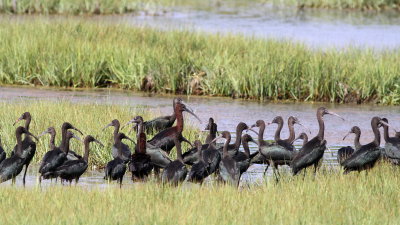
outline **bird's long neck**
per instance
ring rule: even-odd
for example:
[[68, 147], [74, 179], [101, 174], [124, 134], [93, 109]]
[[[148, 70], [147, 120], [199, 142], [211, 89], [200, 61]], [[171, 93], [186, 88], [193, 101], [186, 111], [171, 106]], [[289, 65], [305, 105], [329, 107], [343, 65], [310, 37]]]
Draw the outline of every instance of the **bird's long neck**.
[[248, 141], [242, 141], [243, 149], [244, 147], [244, 152], [247, 158], [251, 157], [250, 156], [250, 153]]
[[88, 163], [89, 155], [90, 147], [90, 143], [89, 141], [85, 141], [84, 146], [84, 150], [85, 154], [84, 152], [84, 157], [83, 157], [85, 162]]
[[361, 148], [360, 139], [361, 132], [360, 134], [359, 132], [355, 134], [354, 145], [357, 150]]
[[181, 146], [181, 142], [179, 141], [175, 141], [175, 144], [177, 152], [177, 160], [178, 160], [183, 163], [183, 160]]
[[280, 121], [278, 124], [278, 127], [275, 133], [274, 139], [276, 142], [280, 140], [281, 140], [280, 135], [281, 131], [283, 127], [283, 122]]
[[389, 131], [388, 126], [384, 125], [384, 138], [385, 142], [389, 142]]
[[223, 157], [227, 157], [228, 155], [228, 147], [231, 140], [231, 138], [229, 137], [227, 138], [226, 139], [223, 149]]
[[18, 156], [22, 156], [23, 152], [22, 145], [22, 137], [21, 139], [22, 134], [18, 132], [17, 134], [16, 132], [17, 147], [17, 153], [20, 155]]
[[116, 139], [114, 144], [117, 149], [118, 157], [121, 157], [122, 155], [122, 139], [120, 138], [118, 138]]
[[174, 114], [176, 115], [177, 125], [176, 123], [177, 131], [178, 133], [182, 133], [183, 132], [184, 124], [183, 114], [182, 111], [176, 110]]
[[49, 143], [50, 149], [54, 149], [55, 147], [55, 140], [56, 132], [55, 134], [54, 132], [50, 134], [50, 139]]
[[325, 139], [324, 138], [324, 123], [322, 115], [318, 114], [317, 113], [317, 118], [319, 126], [319, 131], [317, 137], [321, 140]]
[[265, 123], [261, 123], [260, 127], [259, 128], [258, 140], [260, 144], [263, 143], [264, 140], [263, 139], [265, 128]]
[[67, 129], [62, 129], [62, 138], [60, 148], [61, 146], [62, 152], [63, 150], [66, 154], [67, 152], [66, 150], [67, 142], [69, 142], [69, 140], [67, 140]]
[[65, 142], [64, 145], [63, 149], [66, 154], [69, 152], [70, 145], [70, 141], [71, 137], [67, 137]]
[[288, 123], [289, 133], [289, 138], [285, 140], [289, 142], [287, 143], [292, 143], [295, 139], [295, 137], [294, 124], [292, 123]]
[[239, 150], [241, 143], [241, 139], [243, 131], [243, 128], [238, 127], [236, 131], [236, 134], [235, 147], [236, 150]]
[[372, 128], [375, 138], [373, 142], [377, 148], [380, 144], [381, 136], [378, 128], [376, 124], [375, 123], [372, 127]]
[[170, 123], [174, 123], [174, 122], [176, 119], [177, 118], [175, 112], [173, 112], [173, 113], [170, 117], [169, 121]]
[[140, 137], [139, 135], [138, 144], [138, 153], [145, 154], [146, 154], [146, 137], [144, 133], [141, 133]]
[[113, 136], [114, 134], [114, 139], [116, 139], [120, 129], [120, 124], [118, 123], [114, 125], [114, 129]]
[[29, 130], [29, 129], [31, 121], [31, 117], [29, 115], [25, 121], [25, 128], [28, 132]]

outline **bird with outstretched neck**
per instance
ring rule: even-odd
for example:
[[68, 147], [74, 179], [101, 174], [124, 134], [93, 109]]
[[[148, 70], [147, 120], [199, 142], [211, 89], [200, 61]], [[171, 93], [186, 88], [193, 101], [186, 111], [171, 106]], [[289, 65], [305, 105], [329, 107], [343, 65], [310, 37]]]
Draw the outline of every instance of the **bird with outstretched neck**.
[[215, 139], [212, 141], [214, 142], [219, 139], [223, 138], [226, 139], [223, 149], [222, 159], [221, 160], [219, 164], [219, 176], [221, 181], [228, 184], [235, 186], [239, 186], [240, 174], [240, 169], [238, 164], [231, 156], [228, 151], [229, 145], [231, 139], [231, 135], [228, 131], [224, 131]]
[[[126, 163], [129, 162], [129, 161], [131, 157], [131, 150], [127, 144], [121, 143], [120, 149], [122, 152], [122, 154], [120, 158], [126, 162]], [[103, 131], [107, 128], [111, 126], [115, 127], [114, 128], [113, 135], [114, 143], [115, 143], [118, 135], [120, 130], [120, 122], [116, 119], [113, 120], [103, 128]], [[119, 153], [118, 154], [119, 149], [116, 148], [115, 144], [112, 146], [112, 156], [114, 159], [118, 157]]]
[[354, 148], [350, 146], [346, 146], [339, 149], [337, 153], [337, 159], [339, 163], [340, 164], [352, 155], [353, 153], [361, 148], [360, 140], [361, 132], [360, 128], [357, 126], [353, 126], [349, 132], [344, 136], [343, 140], [345, 140], [347, 136], [353, 133], [355, 134], [354, 143], [355, 150]]
[[132, 179], [133, 181], [137, 180], [142, 181], [140, 180], [145, 180], [149, 175], [153, 169], [153, 164], [151, 160], [151, 156], [146, 154], [146, 135], [143, 131], [142, 128], [138, 128], [142, 131], [136, 136], [138, 136], [137, 141], [137, 149], [135, 149], [135, 153], [131, 156], [131, 158], [130, 162], [128, 166], [129, 170], [132, 174]]
[[[236, 130], [236, 139], [234, 143], [232, 144], [229, 143], [230, 141], [229, 139], [228, 145], [228, 146], [227, 150], [229, 155], [232, 157], [234, 157], [239, 151], [241, 143], [242, 134], [244, 130], [250, 130], [252, 129], [248, 127], [248, 125], [243, 122], [241, 122], [237, 125]], [[218, 151], [219, 149], [221, 156], [223, 153], [223, 148], [219, 148]]]
[[125, 139], [132, 141], [130, 142], [134, 142], [133, 140], [128, 137], [123, 133], [118, 133], [117, 137], [115, 140], [114, 146], [117, 148], [118, 152], [118, 156], [114, 159], [108, 162], [105, 169], [105, 175], [104, 179], [108, 180], [109, 183], [112, 180], [118, 180], [121, 188], [122, 184], [123, 177], [126, 171], [127, 165], [126, 167], [126, 163], [122, 158], [121, 160], [122, 155], [122, 151], [123, 145], [122, 140]]
[[380, 158], [382, 149], [379, 147], [380, 145], [381, 138], [379, 129], [383, 124], [387, 124], [379, 117], [373, 117], [371, 121], [371, 125], [374, 136], [374, 140], [366, 145], [362, 145], [359, 150], [352, 154], [351, 156], [341, 163], [344, 169], [344, 175], [352, 171], [357, 171], [368, 170], [374, 167], [376, 161]]
[[95, 142], [99, 144], [100, 146], [104, 147], [104, 145], [99, 141], [92, 136], [90, 135], [89, 135], [85, 137], [84, 142], [84, 156], [79, 159], [75, 160], [68, 160], [66, 161], [60, 166], [55, 169], [54, 174], [62, 179], [67, 181], [71, 184], [72, 180], [75, 179], [75, 184], [77, 184], [82, 174], [87, 170], [89, 157], [90, 146], [89, 146], [91, 142]]
[[188, 143], [188, 144], [192, 145], [182, 134], [184, 127], [183, 113], [184, 111], [189, 113], [199, 120], [201, 122], [197, 115], [185, 104], [181, 98], [174, 98], [174, 112], [176, 116], [176, 122], [177, 120], [176, 126], [168, 128], [162, 131], [155, 135], [152, 139], [147, 142], [157, 148], [161, 148], [169, 154], [171, 150], [176, 144], [177, 140], [180, 144], [183, 141]]
[[[39, 173], [41, 174], [39, 177], [39, 183], [43, 179], [50, 179], [56, 177], [54, 173], [55, 169], [63, 164], [66, 159], [67, 161], [67, 157], [69, 150], [69, 143], [71, 138], [75, 138], [79, 139], [76, 135], [67, 130], [72, 129], [82, 133], [81, 131], [68, 122], [64, 122], [61, 128], [61, 133], [62, 137], [60, 146], [52, 148], [46, 153], [42, 159], [41, 164], [39, 168]], [[55, 131], [53, 132], [54, 129], [49, 128], [40, 135], [48, 133], [53, 137], [55, 137]], [[54, 141], [50, 141], [50, 145], [54, 145]]]
[[[22, 134], [28, 135], [34, 137], [38, 142], [38, 138], [32, 134], [24, 127], [19, 126], [16, 130], [15, 132], [17, 143], [17, 147], [15, 153], [8, 158], [4, 159], [0, 164], [0, 183], [4, 182], [8, 180], [12, 179], [12, 182], [14, 185], [16, 176], [18, 176], [22, 170], [25, 163], [26, 156], [24, 156], [24, 148], [22, 138]], [[24, 184], [25, 186], [25, 181]]]
[[[23, 152], [22, 157], [23, 157], [25, 161], [24, 162], [25, 168], [23, 178], [23, 182], [24, 186], [26, 181], [25, 181], [27, 170], [35, 154], [36, 150], [36, 143], [31, 139], [30, 135], [25, 135], [25, 137], [22, 142], [22, 146]], [[29, 112], [25, 112], [15, 121], [13, 125], [17, 124], [20, 120], [25, 120], [25, 126], [24, 126], [27, 131], [29, 131], [31, 120], [31, 115]], [[17, 147], [16, 145], [11, 153], [11, 156], [16, 153]]]
[[197, 153], [198, 162], [195, 163], [192, 167], [189, 173], [188, 177], [188, 181], [202, 184], [204, 180], [210, 174], [208, 171], [208, 164], [204, 161], [203, 156], [202, 143], [198, 140], [197, 139], [194, 143], [194, 144], [197, 149], [196, 153]]
[[385, 142], [384, 153], [385, 157], [387, 157], [392, 163], [396, 164], [400, 163], [398, 162], [400, 159], [400, 137], [397, 136], [397, 132], [398, 133], [396, 130], [396, 136], [392, 137], [389, 137], [389, 127], [387, 126], [388, 122], [389, 121], [385, 118], [382, 118], [382, 119], [385, 123], [383, 124], [384, 132], [384, 138]]
[[322, 158], [326, 149], [326, 140], [324, 139], [324, 135], [325, 127], [323, 119], [324, 115], [331, 115], [336, 116], [344, 120], [342, 117], [335, 113], [329, 111], [323, 107], [319, 107], [316, 114], [319, 127], [319, 131], [316, 137], [313, 138], [309, 141], [300, 149], [298, 154], [294, 158], [291, 163], [292, 171], [294, 175], [298, 174], [301, 170], [313, 165], [314, 165], [314, 175], [316, 172], [318, 164]]
[[[146, 143], [146, 155], [150, 156], [151, 164], [153, 165], [155, 174], [158, 177], [161, 168], [165, 168], [166, 166], [172, 162], [168, 155], [165, 151], [158, 147], [153, 146], [147, 142]], [[143, 119], [141, 116], [137, 116], [132, 120], [129, 122], [134, 123], [137, 125], [133, 128], [136, 128], [137, 135], [137, 139], [140, 139], [139, 133], [140, 134], [144, 132], [143, 125]], [[137, 150], [139, 149], [135, 149], [135, 151]]]
[[177, 159], [173, 161], [164, 168], [162, 175], [162, 181], [164, 184], [168, 183], [173, 185], [177, 185], [185, 180], [188, 171], [185, 164], [184, 164], [182, 156], [181, 144], [177, 137], [176, 139], [175, 137], [175, 144], [177, 155]]
[[[217, 129], [217, 125], [214, 122], [213, 118], [210, 118], [205, 130], [209, 130], [209, 133], [206, 139], [206, 144], [203, 144], [201, 150], [202, 148], [202, 151], [210, 149], [211, 151], [206, 151], [208, 152], [204, 155], [207, 157], [211, 154], [215, 153], [211, 150], [216, 150], [216, 146], [215, 143], [211, 143], [212, 140], [216, 138]], [[197, 147], [196, 146], [192, 148], [183, 153], [183, 159], [184, 163], [188, 165], [192, 165], [196, 163], [199, 160], [198, 157]], [[223, 148], [219, 149], [222, 150], [222, 149]], [[210, 141], [208, 140], [211, 139]]]

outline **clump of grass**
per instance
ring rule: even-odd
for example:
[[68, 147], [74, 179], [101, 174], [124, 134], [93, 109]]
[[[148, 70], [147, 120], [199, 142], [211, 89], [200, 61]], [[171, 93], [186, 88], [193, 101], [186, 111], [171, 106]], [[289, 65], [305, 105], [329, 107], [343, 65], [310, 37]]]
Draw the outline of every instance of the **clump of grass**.
[[[145, 120], [154, 118], [158, 115], [147, 109], [139, 107], [130, 107], [127, 105], [119, 105], [75, 104], [65, 101], [59, 101], [55, 102], [51, 101], [19, 101], [11, 103], [5, 102], [0, 103], [2, 122], [0, 126], [0, 136], [4, 147], [8, 155], [16, 143], [15, 136], [15, 129], [18, 125], [23, 126], [23, 122], [18, 123], [15, 127], [12, 126], [13, 122], [24, 112], [29, 111], [32, 116], [32, 120], [30, 128], [31, 132], [36, 135], [41, 133], [51, 126], [55, 127], [57, 132], [56, 141], [57, 146], [60, 143], [61, 135], [60, 129], [63, 122], [67, 121], [71, 123], [79, 129], [86, 135], [90, 134], [97, 138], [105, 144], [104, 149], [95, 144], [91, 145], [91, 150], [89, 158], [89, 166], [95, 166], [99, 167], [104, 166], [111, 158], [111, 147], [113, 143], [112, 133], [114, 128], [109, 128], [103, 132], [102, 129], [104, 127], [114, 119], [120, 120], [121, 124], [125, 123], [137, 115], [142, 115]], [[39, 163], [43, 156], [49, 149], [48, 143], [49, 137], [48, 135], [41, 138], [37, 146], [34, 162]], [[201, 135], [199, 131], [192, 126], [186, 124], [184, 135], [188, 140], [193, 141], [197, 138], [204, 139]], [[76, 150], [79, 154], [83, 155], [83, 144], [72, 138], [71, 145], [71, 149]], [[127, 128], [121, 131], [127, 134], [129, 129]], [[175, 158], [174, 150], [170, 157]], [[129, 135], [135, 140], [134, 133]], [[132, 143], [127, 142], [128, 143], [133, 151]], [[184, 143], [184, 150], [189, 146]], [[152, 138], [149, 135], [148, 139]]]
[[388, 165], [379, 165], [367, 175], [363, 173], [357, 174], [342, 175], [338, 173], [318, 173], [314, 180], [312, 173], [303, 180], [302, 176], [294, 177], [284, 177], [278, 185], [272, 182], [261, 186], [252, 186], [244, 188], [238, 190], [232, 187], [220, 185], [216, 186], [201, 186], [185, 184], [178, 187], [164, 187], [154, 182], [131, 185], [126, 185], [121, 189], [114, 186], [103, 189], [80, 187], [65, 187], [55, 186], [44, 189], [30, 188], [3, 187], [0, 191], [2, 195], [0, 207], [1, 212], [0, 217], [3, 224], [101, 224], [205, 224], [296, 224], [396, 224], [400, 222], [400, 202], [398, 197], [400, 193], [400, 178], [398, 168], [394, 168]]
[[400, 51], [396, 49], [379, 52], [350, 48], [346, 50], [312, 50], [301, 44], [288, 41], [268, 40], [229, 35], [215, 35], [185, 31], [164, 31], [148, 28], [131, 27], [123, 25], [100, 25], [96, 23], [77, 20], [62, 21], [55, 19], [51, 21], [40, 19], [19, 23], [4, 21], [0, 23], [0, 40], [3, 44], [0, 48], [0, 84], [31, 84], [49, 86], [74, 87], [107, 87], [111, 86], [134, 90], [149, 90], [157, 92], [227, 96], [256, 99], [343, 102], [376, 102], [390, 104], [399, 104]]

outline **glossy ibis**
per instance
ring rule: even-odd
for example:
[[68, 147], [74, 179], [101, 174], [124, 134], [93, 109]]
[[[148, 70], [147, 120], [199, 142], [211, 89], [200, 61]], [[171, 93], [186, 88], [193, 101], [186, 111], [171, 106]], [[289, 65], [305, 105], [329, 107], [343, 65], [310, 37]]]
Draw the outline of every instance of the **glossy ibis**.
[[208, 163], [205, 162], [203, 158], [203, 156], [202, 143], [198, 140], [197, 139], [194, 143], [197, 149], [196, 153], [197, 153], [198, 162], [193, 165], [189, 173], [188, 180], [189, 181], [191, 182], [202, 183], [207, 176], [209, 175], [208, 168]]
[[[23, 157], [25, 161], [24, 163], [25, 167], [23, 178], [23, 183], [25, 186], [25, 180], [28, 167], [34, 156], [36, 151], [36, 143], [31, 139], [30, 135], [25, 135], [25, 137], [22, 142], [22, 145], [23, 153], [21, 157]], [[25, 120], [25, 126], [24, 126], [27, 131], [29, 131], [29, 129], [31, 121], [31, 115], [29, 112], [25, 112], [15, 121], [13, 125], [17, 124], [20, 120]], [[15, 146], [11, 154], [12, 156], [17, 150], [17, 146]]]
[[354, 144], [355, 150], [353, 147], [349, 146], [343, 147], [338, 150], [337, 155], [337, 159], [340, 165], [344, 160], [345, 160], [350, 157], [353, 153], [361, 148], [361, 145], [359, 140], [361, 135], [361, 131], [359, 127], [357, 126], [353, 126], [346, 136], [344, 136], [343, 141], [349, 134], [354, 133], [355, 135]]
[[[177, 153], [177, 159], [173, 161], [164, 168], [162, 175], [162, 182], [165, 183], [169, 183], [175, 185], [179, 183], [184, 181], [188, 172], [188, 171], [183, 161], [182, 155], [181, 144], [181, 143], [177, 136], [175, 139], [175, 145]], [[179, 120], [178, 118], [178, 122], [179, 124]]]
[[54, 150], [56, 147], [55, 143], [56, 131], [54, 127], [49, 127], [46, 131], [42, 132], [38, 137], [40, 137], [46, 134], [50, 134], [49, 147], [50, 150]]
[[226, 140], [223, 149], [223, 153], [222, 158], [219, 164], [219, 172], [220, 180], [231, 185], [237, 186], [239, 185], [240, 175], [240, 169], [238, 164], [231, 156], [228, 151], [229, 145], [231, 138], [231, 134], [227, 131], [223, 131], [217, 138], [213, 140], [213, 142], [221, 138], [225, 138]]
[[62, 179], [67, 181], [71, 184], [72, 180], [75, 179], [75, 183], [78, 183], [79, 179], [83, 173], [87, 170], [88, 165], [89, 153], [90, 149], [89, 145], [91, 142], [95, 142], [99, 144], [100, 146], [104, 147], [104, 145], [99, 141], [92, 136], [90, 135], [89, 135], [85, 137], [84, 142], [84, 156], [79, 159], [75, 160], [67, 160], [60, 166], [55, 169], [54, 174]]
[[183, 141], [188, 143], [192, 145], [187, 139], [182, 136], [182, 133], [184, 128], [183, 111], [185, 111], [191, 114], [201, 122], [201, 121], [193, 111], [186, 106], [181, 98], [174, 98], [174, 112], [176, 116], [177, 121], [176, 126], [168, 128], [162, 131], [155, 135], [152, 139], [147, 142], [155, 148], [160, 148], [165, 151], [169, 154], [171, 150], [175, 145], [177, 139], [180, 143]]
[[292, 144], [297, 140], [301, 140], [299, 139], [303, 140], [302, 146], [304, 146], [308, 141], [308, 135], [306, 133], [302, 132], [293, 142]]
[[129, 141], [134, 142], [133, 140], [128, 137], [123, 133], [118, 133], [114, 144], [118, 151], [118, 156], [114, 159], [113, 160], [108, 162], [105, 169], [105, 175], [104, 179], [108, 180], [109, 182], [112, 180], [118, 180], [121, 188], [122, 184], [123, 177], [126, 171], [126, 164], [125, 160], [121, 159], [122, 155], [122, 147], [123, 149], [122, 140], [124, 139], [131, 140]]
[[[152, 164], [154, 165], [156, 172], [157, 173], [158, 173], [160, 168], [165, 168], [168, 164], [172, 162], [167, 153], [160, 148], [152, 146], [152, 145], [147, 142], [146, 147], [146, 154], [150, 156]], [[137, 133], [138, 134], [142, 133], [144, 132], [142, 124], [143, 124], [143, 118], [140, 116], [136, 116], [132, 122], [136, 123]], [[138, 135], [137, 138], [141, 138]]]
[[25, 166], [25, 161], [26, 157], [22, 155], [24, 155], [23, 143], [22, 138], [22, 134], [28, 135], [34, 137], [37, 141], [38, 139], [25, 128], [26, 127], [21, 127], [21, 126], [17, 128], [15, 133], [17, 142], [17, 148], [14, 155], [12, 155], [8, 158], [4, 159], [0, 164], [0, 183], [4, 182], [10, 179], [12, 179], [12, 183], [15, 183], [15, 179], [18, 174], [22, 171], [24, 164]]
[[[48, 179], [55, 177], [53, 173], [55, 169], [63, 164], [66, 159], [67, 161], [67, 157], [69, 150], [69, 143], [71, 138], [78, 138], [71, 132], [67, 130], [73, 129], [81, 133], [79, 129], [75, 128], [73, 125], [68, 122], [64, 122], [61, 128], [61, 133], [62, 137], [60, 146], [52, 149], [45, 154], [43, 158], [39, 169], [39, 173], [41, 174], [39, 181], [41, 182], [41, 178]], [[55, 131], [53, 134], [50, 128], [41, 134], [49, 133], [55, 136]]]
[[373, 133], [375, 138], [371, 143], [361, 146], [361, 148], [354, 153], [348, 158], [340, 164], [344, 167], [344, 175], [352, 171], [359, 171], [370, 169], [375, 165], [376, 161], [380, 158], [382, 149], [379, 147], [381, 138], [379, 129], [383, 124], [387, 124], [381, 118], [377, 117], [373, 117], [371, 121], [371, 125]]
[[[234, 157], [239, 151], [239, 150], [241, 143], [242, 134], [244, 130], [250, 130], [250, 128], [245, 123], [241, 122], [237, 125], [236, 130], [236, 139], [234, 143], [233, 144], [229, 144], [229, 143], [231, 139], [229, 139], [228, 146], [228, 150], [227, 148], [228, 154], [232, 157]], [[219, 148], [219, 149], [221, 156], [223, 152], [223, 148]]]
[[326, 141], [324, 138], [324, 132], [325, 128], [323, 118], [327, 114], [336, 116], [345, 120], [337, 114], [329, 111], [325, 107], [320, 107], [316, 114], [319, 126], [319, 131], [317, 136], [313, 138], [309, 141], [301, 148], [299, 152], [294, 158], [291, 164], [293, 174], [296, 175], [300, 171], [314, 164], [314, 174], [316, 173], [317, 167], [319, 162], [323, 156], [326, 149]]
[[209, 119], [209, 122], [206, 127], [205, 130], [209, 130], [209, 134], [206, 138], [205, 144], [210, 144], [212, 140], [214, 140], [216, 137], [216, 135], [218, 131], [217, 124], [215, 123], [213, 118], [211, 116]]
[[[130, 160], [131, 154], [131, 150], [128, 145], [125, 144], [121, 142], [120, 145], [120, 149], [118, 149], [115, 144], [112, 147], [112, 156], [114, 159], [118, 157], [119, 153], [117, 152], [120, 150], [122, 151], [122, 154], [120, 158], [126, 162], [127, 162]], [[103, 128], [104, 131], [107, 127], [113, 126], [114, 128], [113, 136], [114, 140], [114, 144], [115, 143], [120, 130], [120, 122], [116, 119], [114, 119], [114, 120]]]
[[[209, 133], [206, 139], [206, 144], [203, 144], [201, 149], [204, 151], [210, 148], [211, 149], [216, 149], [216, 146], [214, 142], [212, 143], [210, 142], [216, 138], [217, 129], [217, 125], [214, 122], [213, 118], [210, 118], [209, 121], [208, 125], [206, 126], [205, 130], [209, 130]], [[197, 147], [195, 146], [187, 151], [182, 155], [184, 163], [188, 165], [192, 165], [196, 163], [198, 160], [198, 156]], [[209, 156], [209, 150], [205, 155]]]
[[[398, 164], [398, 160], [400, 160], [400, 138], [396, 136], [395, 136], [393, 137], [389, 137], [389, 133], [388, 126], [387, 127], [388, 120], [385, 118], [381, 119], [386, 123], [383, 123], [384, 133], [385, 146], [384, 150], [384, 154], [389, 160], [395, 164]], [[396, 132], [396, 135], [397, 135], [398, 132]]]
[[146, 154], [146, 134], [142, 132], [140, 132], [138, 136], [137, 143], [138, 148], [136, 149], [134, 154], [132, 155], [131, 160], [129, 164], [129, 170], [132, 174], [132, 180], [143, 180], [148, 177], [151, 172], [153, 168], [153, 164], [151, 160], [151, 156]]

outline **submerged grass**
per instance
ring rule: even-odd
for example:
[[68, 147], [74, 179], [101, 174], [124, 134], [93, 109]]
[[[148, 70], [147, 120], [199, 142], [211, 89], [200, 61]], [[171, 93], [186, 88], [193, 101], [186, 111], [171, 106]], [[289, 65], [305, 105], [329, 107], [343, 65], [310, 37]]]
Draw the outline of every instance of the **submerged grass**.
[[379, 11], [387, 9], [400, 10], [400, 0], [246, 0], [223, 0], [217, 1], [207, 0], [203, 1], [189, 0], [101, 0], [0, 0], [0, 13], [32, 14], [36, 13], [43, 14], [111, 14], [132, 13], [154, 11], [163, 11], [170, 7], [180, 7], [184, 6], [196, 9], [213, 8], [228, 5], [235, 7], [239, 7], [242, 5], [248, 5], [256, 7], [261, 7], [258, 5], [254, 5], [254, 3], [266, 3], [281, 6], [296, 6], [300, 8], [319, 8], [342, 9], [370, 10]]
[[[100, 104], [102, 105], [79, 103], [81, 104], [74, 104], [67, 101], [15, 101], [11, 103], [7, 102], [0, 102], [0, 118], [2, 118], [0, 128], [0, 136], [4, 148], [8, 156], [12, 149], [16, 144], [15, 133], [15, 129], [18, 125], [23, 126], [25, 122], [19, 122], [16, 126], [12, 126], [13, 122], [23, 113], [27, 111], [31, 112], [32, 120], [30, 130], [34, 135], [38, 135], [51, 126], [55, 127], [57, 132], [56, 141], [56, 145], [60, 144], [61, 134], [61, 127], [62, 123], [68, 121], [83, 132], [85, 136], [90, 134], [102, 142], [106, 146], [103, 148], [96, 144], [91, 144], [89, 159], [89, 165], [99, 167], [103, 166], [112, 159], [111, 154], [111, 147], [113, 143], [112, 133], [114, 129], [111, 127], [104, 131], [101, 129], [114, 119], [118, 119], [122, 125], [137, 115], [142, 115], [145, 120], [159, 116], [154, 113], [155, 112], [140, 106], [131, 107], [127, 105], [110, 105]], [[43, 156], [49, 149], [48, 141], [50, 137], [47, 135], [40, 138], [34, 159], [34, 163], [39, 163]], [[193, 141], [199, 138], [203, 140], [199, 131], [186, 123], [183, 135], [189, 140]], [[83, 155], [83, 144], [73, 138], [71, 141], [71, 149], [77, 151], [79, 155]], [[121, 131], [128, 134], [129, 127]], [[133, 149], [132, 142], [125, 142]], [[175, 159], [174, 149], [170, 156]], [[136, 140], [132, 132], [129, 136]], [[189, 146], [183, 143], [184, 149]], [[172, 99], [171, 101], [171, 114], [172, 112]], [[146, 138], [150, 139], [151, 135]]]
[[342, 175], [338, 173], [318, 173], [314, 180], [311, 174], [303, 180], [302, 176], [292, 177], [284, 177], [279, 184], [271, 182], [261, 186], [252, 186], [238, 190], [228, 186], [201, 186], [184, 184], [178, 187], [163, 187], [153, 182], [142, 184], [126, 185], [121, 189], [114, 186], [103, 189], [89, 189], [85, 187], [65, 187], [55, 186], [43, 189], [31, 188], [1, 187], [0, 192], [2, 197], [0, 207], [1, 212], [0, 217], [2, 224], [142, 224], [298, 224], [396, 224], [400, 223], [400, 201], [398, 197], [400, 193], [400, 177], [399, 169], [380, 164], [367, 175], [363, 173], [359, 174]]
[[33, 19], [33, 21], [18, 22], [0, 21], [0, 84], [29, 84], [66, 87], [105, 87], [112, 86], [135, 90], [144, 90], [165, 93], [177, 93], [211, 95], [277, 100], [348, 102], [377, 102], [387, 104], [400, 104], [400, 51], [396, 49], [378, 52], [350, 48], [346, 50], [312, 50], [299, 43], [251, 38], [235, 35], [215, 35], [186, 31], [164, 31], [148, 28], [131, 27], [123, 25], [100, 25], [96, 23], [72, 19], [68, 21], [59, 20]]

